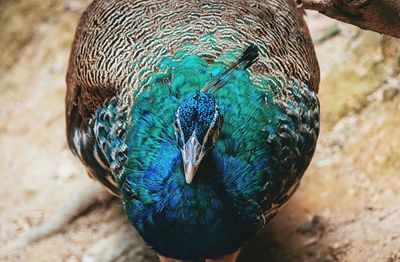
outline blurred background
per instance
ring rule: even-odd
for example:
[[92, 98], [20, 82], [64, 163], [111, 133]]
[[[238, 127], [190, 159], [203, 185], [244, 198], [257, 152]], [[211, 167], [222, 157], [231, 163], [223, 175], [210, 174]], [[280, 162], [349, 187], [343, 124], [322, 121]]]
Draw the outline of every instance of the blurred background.
[[[307, 13], [307, 19], [314, 41], [321, 69], [320, 97], [322, 120], [322, 129], [316, 154], [296, 194], [283, 209], [252, 242], [245, 247], [239, 261], [246, 262], [281, 261], [400, 261], [400, 40], [340, 23], [314, 13]], [[0, 248], [19, 236], [44, 222], [86, 187], [93, 185], [78, 162], [71, 154], [66, 144], [64, 117], [65, 75], [71, 44], [79, 17], [89, 0], [0, 0], [0, 226]], [[0, 261], [155, 261], [153, 255], [143, 245], [128, 239], [137, 237], [126, 221], [118, 199], [104, 204], [94, 206], [75, 219], [59, 233], [20, 248], [0, 253]], [[110, 251], [125, 245], [125, 251], [110, 255]]]

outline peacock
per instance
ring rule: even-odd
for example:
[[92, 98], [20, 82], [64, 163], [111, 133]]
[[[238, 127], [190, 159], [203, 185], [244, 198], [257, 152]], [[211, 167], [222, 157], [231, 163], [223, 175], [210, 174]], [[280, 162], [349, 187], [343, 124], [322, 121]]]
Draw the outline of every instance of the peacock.
[[112, 193], [120, 197], [127, 217], [148, 246], [156, 252], [162, 261], [174, 261], [192, 259], [206, 259], [210, 261], [236, 261], [240, 248], [252, 238], [276, 213], [295, 191], [313, 156], [319, 131], [319, 104], [317, 95], [319, 82], [319, 68], [310, 36], [301, 12], [292, 0], [203, 0], [94, 0], [84, 12], [78, 25], [71, 53], [67, 75], [66, 120], [68, 144], [72, 151], [82, 162], [90, 176], [100, 182]]

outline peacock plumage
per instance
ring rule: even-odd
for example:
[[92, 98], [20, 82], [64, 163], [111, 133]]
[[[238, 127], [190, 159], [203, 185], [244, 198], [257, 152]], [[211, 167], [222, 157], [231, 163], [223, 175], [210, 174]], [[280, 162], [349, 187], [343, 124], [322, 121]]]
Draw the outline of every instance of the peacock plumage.
[[301, 12], [291, 0], [168, 1], [154, 0], [95, 0], [85, 11], [78, 26], [71, 54], [67, 76], [66, 119], [69, 146], [84, 164], [90, 176], [100, 181], [112, 192], [121, 197], [126, 214], [146, 243], [162, 256], [179, 259], [216, 258], [235, 252], [266, 224], [294, 192], [313, 155], [319, 130], [319, 106], [317, 95], [319, 80], [319, 69], [310, 37]]

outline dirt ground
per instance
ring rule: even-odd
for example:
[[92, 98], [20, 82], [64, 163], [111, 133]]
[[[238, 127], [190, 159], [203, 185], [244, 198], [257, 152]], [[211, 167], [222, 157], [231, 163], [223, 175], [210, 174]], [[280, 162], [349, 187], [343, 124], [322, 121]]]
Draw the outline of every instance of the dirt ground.
[[[273, 220], [243, 250], [238, 262], [291, 261], [376, 261], [391, 262], [400, 261], [400, 40], [369, 32], [364, 32], [354, 27], [341, 24], [310, 12], [307, 17], [315, 43], [321, 69], [320, 99], [322, 114], [322, 129], [316, 154], [296, 194]], [[0, 48], [7, 54], [0, 56], [0, 152], [0, 261], [156, 261], [155, 257], [142, 243], [126, 220], [118, 200], [108, 201], [92, 206], [58, 233], [15, 249], [4, 248], [22, 235], [48, 220], [51, 216], [67, 206], [78, 195], [97, 186], [86, 175], [79, 162], [72, 155], [66, 145], [64, 118], [65, 75], [71, 41], [79, 16], [88, 1], [67, 0], [59, 1], [6, 1], [0, 3], [0, 17], [2, 37]], [[39, 20], [32, 12], [47, 15]]]

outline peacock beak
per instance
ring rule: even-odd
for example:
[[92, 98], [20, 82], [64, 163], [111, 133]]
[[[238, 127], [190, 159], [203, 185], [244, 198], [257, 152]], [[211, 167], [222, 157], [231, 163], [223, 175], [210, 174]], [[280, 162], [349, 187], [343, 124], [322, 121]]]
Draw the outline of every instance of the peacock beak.
[[193, 133], [189, 139], [186, 143], [181, 151], [182, 153], [183, 162], [186, 182], [189, 184], [191, 183], [194, 177], [202, 159], [204, 155], [201, 144], [198, 141], [197, 137], [196, 137], [194, 131]]

